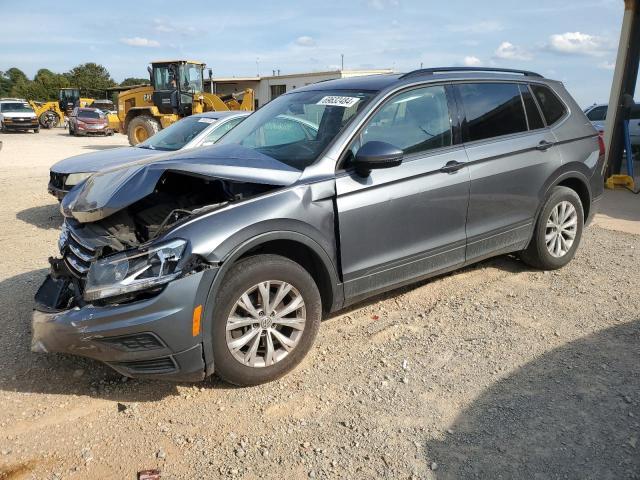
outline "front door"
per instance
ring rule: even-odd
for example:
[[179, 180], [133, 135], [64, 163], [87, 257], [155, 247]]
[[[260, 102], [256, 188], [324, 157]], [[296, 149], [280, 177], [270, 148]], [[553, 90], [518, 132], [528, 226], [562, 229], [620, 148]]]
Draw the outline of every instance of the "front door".
[[[339, 173], [336, 181], [340, 255], [344, 283], [345, 299], [350, 302], [369, 295], [463, 263], [466, 243], [465, 225], [468, 202], [469, 175], [464, 148], [453, 143], [452, 123], [447, 92], [444, 86], [431, 86], [409, 90], [393, 96], [373, 115], [350, 148], [354, 156], [359, 147], [370, 141], [384, 141], [404, 150], [404, 157], [402, 165], [390, 169], [372, 170], [368, 177], [358, 176], [347, 164], [344, 172]], [[440, 169], [452, 162], [459, 162], [457, 167], [446, 172]]]

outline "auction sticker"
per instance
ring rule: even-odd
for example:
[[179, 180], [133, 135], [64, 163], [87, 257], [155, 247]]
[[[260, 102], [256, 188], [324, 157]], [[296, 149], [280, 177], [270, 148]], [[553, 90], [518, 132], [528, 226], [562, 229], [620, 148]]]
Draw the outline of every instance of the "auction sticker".
[[325, 96], [316, 104], [319, 105], [336, 106], [341, 107], [348, 108], [356, 104], [360, 99], [356, 97], [340, 96]]
[[205, 118], [199, 118], [198, 122], [203, 123], [212, 124], [216, 122], [218, 120], [216, 119], [203, 117]]

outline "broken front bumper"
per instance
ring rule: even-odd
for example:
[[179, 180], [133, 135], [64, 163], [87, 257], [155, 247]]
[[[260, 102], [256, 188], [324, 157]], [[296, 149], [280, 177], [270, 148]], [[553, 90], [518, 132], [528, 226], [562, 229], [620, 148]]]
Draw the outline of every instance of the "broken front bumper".
[[[151, 298], [124, 304], [101, 306], [87, 305], [57, 312], [43, 303], [41, 294], [32, 317], [32, 351], [68, 353], [88, 357], [104, 362], [123, 375], [133, 377], [159, 378], [182, 381], [201, 381], [205, 375], [205, 363], [203, 357], [201, 333], [194, 330], [192, 325], [194, 306], [204, 303], [208, 289], [203, 287], [202, 279], [205, 272], [199, 272], [168, 283], [160, 293]], [[39, 292], [51, 285], [52, 278], [48, 276]]]

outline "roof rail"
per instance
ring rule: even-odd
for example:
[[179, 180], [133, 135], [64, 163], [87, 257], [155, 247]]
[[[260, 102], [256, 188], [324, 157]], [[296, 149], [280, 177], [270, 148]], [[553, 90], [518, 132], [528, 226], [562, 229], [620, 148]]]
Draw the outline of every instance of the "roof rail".
[[518, 74], [526, 76], [544, 78], [543, 76], [535, 72], [524, 70], [501, 68], [479, 67], [439, 67], [433, 68], [420, 69], [408, 72], [399, 77], [401, 79], [423, 75], [431, 75], [437, 73], [454, 72], [488, 72], [503, 73]]

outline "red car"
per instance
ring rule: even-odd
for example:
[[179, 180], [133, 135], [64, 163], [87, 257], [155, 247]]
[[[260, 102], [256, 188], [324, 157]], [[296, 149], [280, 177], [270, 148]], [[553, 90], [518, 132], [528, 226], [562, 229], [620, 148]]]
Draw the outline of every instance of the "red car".
[[68, 129], [69, 127], [69, 134], [74, 136], [92, 134], [96, 134], [113, 135], [113, 131], [109, 126], [108, 118], [100, 109], [84, 107], [75, 107], [69, 117]]

